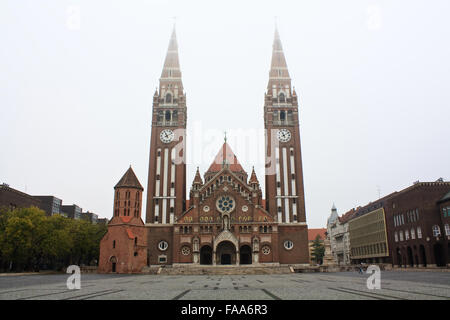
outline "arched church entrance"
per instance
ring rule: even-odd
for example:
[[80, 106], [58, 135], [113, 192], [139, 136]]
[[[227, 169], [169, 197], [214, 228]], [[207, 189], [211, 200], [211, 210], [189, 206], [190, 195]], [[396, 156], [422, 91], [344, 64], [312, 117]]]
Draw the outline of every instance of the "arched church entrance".
[[200, 264], [207, 265], [211, 265], [212, 263], [212, 249], [210, 246], [206, 245], [200, 249]]
[[218, 264], [225, 265], [235, 264], [236, 262], [236, 249], [234, 245], [234, 244], [229, 241], [222, 241], [217, 247], [216, 251], [217, 257], [216, 262], [217, 260]]
[[116, 272], [117, 258], [114, 256], [113, 255], [110, 259], [111, 265], [111, 272], [115, 273]]
[[251, 247], [247, 245], [243, 245], [240, 249], [240, 264], [244, 264], [243, 265], [252, 263], [252, 256]]

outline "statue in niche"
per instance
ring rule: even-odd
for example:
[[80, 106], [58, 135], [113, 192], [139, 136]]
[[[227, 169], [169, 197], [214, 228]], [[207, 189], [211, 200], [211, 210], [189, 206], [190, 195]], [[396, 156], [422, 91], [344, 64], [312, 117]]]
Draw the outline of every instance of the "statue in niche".
[[255, 252], [259, 251], [259, 243], [257, 238], [254, 238], [253, 243], [253, 251]]
[[223, 219], [223, 230], [229, 230], [229, 218], [228, 216], [224, 216]]
[[195, 238], [193, 244], [193, 251], [196, 252], [199, 250], [199, 242], [198, 238]]

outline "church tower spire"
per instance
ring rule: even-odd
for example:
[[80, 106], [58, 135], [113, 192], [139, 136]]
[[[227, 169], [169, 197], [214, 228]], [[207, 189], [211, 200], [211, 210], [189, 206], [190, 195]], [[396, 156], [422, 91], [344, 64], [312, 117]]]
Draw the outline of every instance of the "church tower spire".
[[267, 90], [269, 95], [276, 97], [282, 92], [284, 93], [285, 97], [291, 96], [291, 81], [282, 45], [279, 33], [277, 27], [275, 27], [274, 38], [272, 48], [272, 56], [270, 69], [269, 74], [269, 80]]
[[266, 135], [266, 154], [270, 163], [266, 168], [265, 180], [266, 184], [266, 209], [270, 212], [276, 213], [278, 222], [299, 224], [306, 225], [303, 179], [298, 110], [298, 94], [292, 94], [290, 77], [278, 30], [275, 27], [268, 87], [265, 97], [264, 112]]
[[182, 214], [186, 205], [186, 167], [185, 163], [186, 119], [186, 98], [183, 87], [179, 59], [176, 32], [174, 25], [170, 39], [159, 82], [159, 91], [155, 92], [153, 99], [152, 125], [150, 147], [149, 170], [147, 193], [146, 223], [154, 224], [173, 224], [177, 216]]
[[175, 91], [175, 88], [179, 93], [183, 93], [183, 86], [182, 82], [178, 51], [178, 46], [176, 34], [176, 29], [174, 25], [164, 63], [163, 68], [160, 79], [160, 90]]

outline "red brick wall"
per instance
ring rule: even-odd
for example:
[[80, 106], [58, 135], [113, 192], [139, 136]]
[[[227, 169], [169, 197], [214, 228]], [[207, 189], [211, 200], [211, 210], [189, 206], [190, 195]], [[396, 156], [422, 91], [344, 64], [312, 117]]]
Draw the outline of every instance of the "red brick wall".
[[[309, 264], [309, 258], [308, 239], [307, 226], [284, 225], [286, 226], [278, 226], [278, 248], [279, 260], [280, 264], [302, 264], [304, 263]], [[294, 245], [292, 249], [288, 250], [284, 249], [284, 241], [289, 240], [293, 241]]]
[[[112, 265], [111, 258], [115, 257], [117, 261], [116, 266], [116, 273], [134, 273], [141, 272], [142, 268], [147, 265], [147, 243], [146, 230], [144, 226], [136, 226], [123, 224], [121, 225], [113, 225], [108, 225], [108, 232], [103, 238], [100, 243], [100, 252], [98, 272], [103, 273], [112, 272]], [[138, 238], [136, 246], [135, 244], [135, 238], [130, 238], [126, 229], [129, 229], [134, 236]], [[113, 249], [113, 241], [115, 241], [115, 246]], [[135, 256], [135, 252], [138, 254]]]

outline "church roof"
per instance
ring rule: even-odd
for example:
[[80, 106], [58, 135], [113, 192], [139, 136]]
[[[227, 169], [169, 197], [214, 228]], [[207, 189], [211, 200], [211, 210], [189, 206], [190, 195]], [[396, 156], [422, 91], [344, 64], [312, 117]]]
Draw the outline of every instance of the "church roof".
[[130, 166], [129, 168], [123, 176], [115, 186], [114, 188], [125, 187], [133, 188], [137, 188], [143, 190], [142, 186], [139, 182], [134, 172]]
[[197, 167], [196, 175], [195, 175], [193, 183], [196, 184], [196, 183], [200, 184], [204, 184], [203, 183], [199, 170], [199, 167]]
[[249, 183], [259, 183], [259, 182], [256, 175], [254, 168], [253, 166], [251, 176], [249, 180]]
[[231, 148], [225, 141], [222, 147], [221, 147], [214, 160], [207, 171], [208, 173], [213, 172], [219, 172], [222, 168], [225, 163], [228, 164], [229, 168], [232, 172], [245, 172]]

